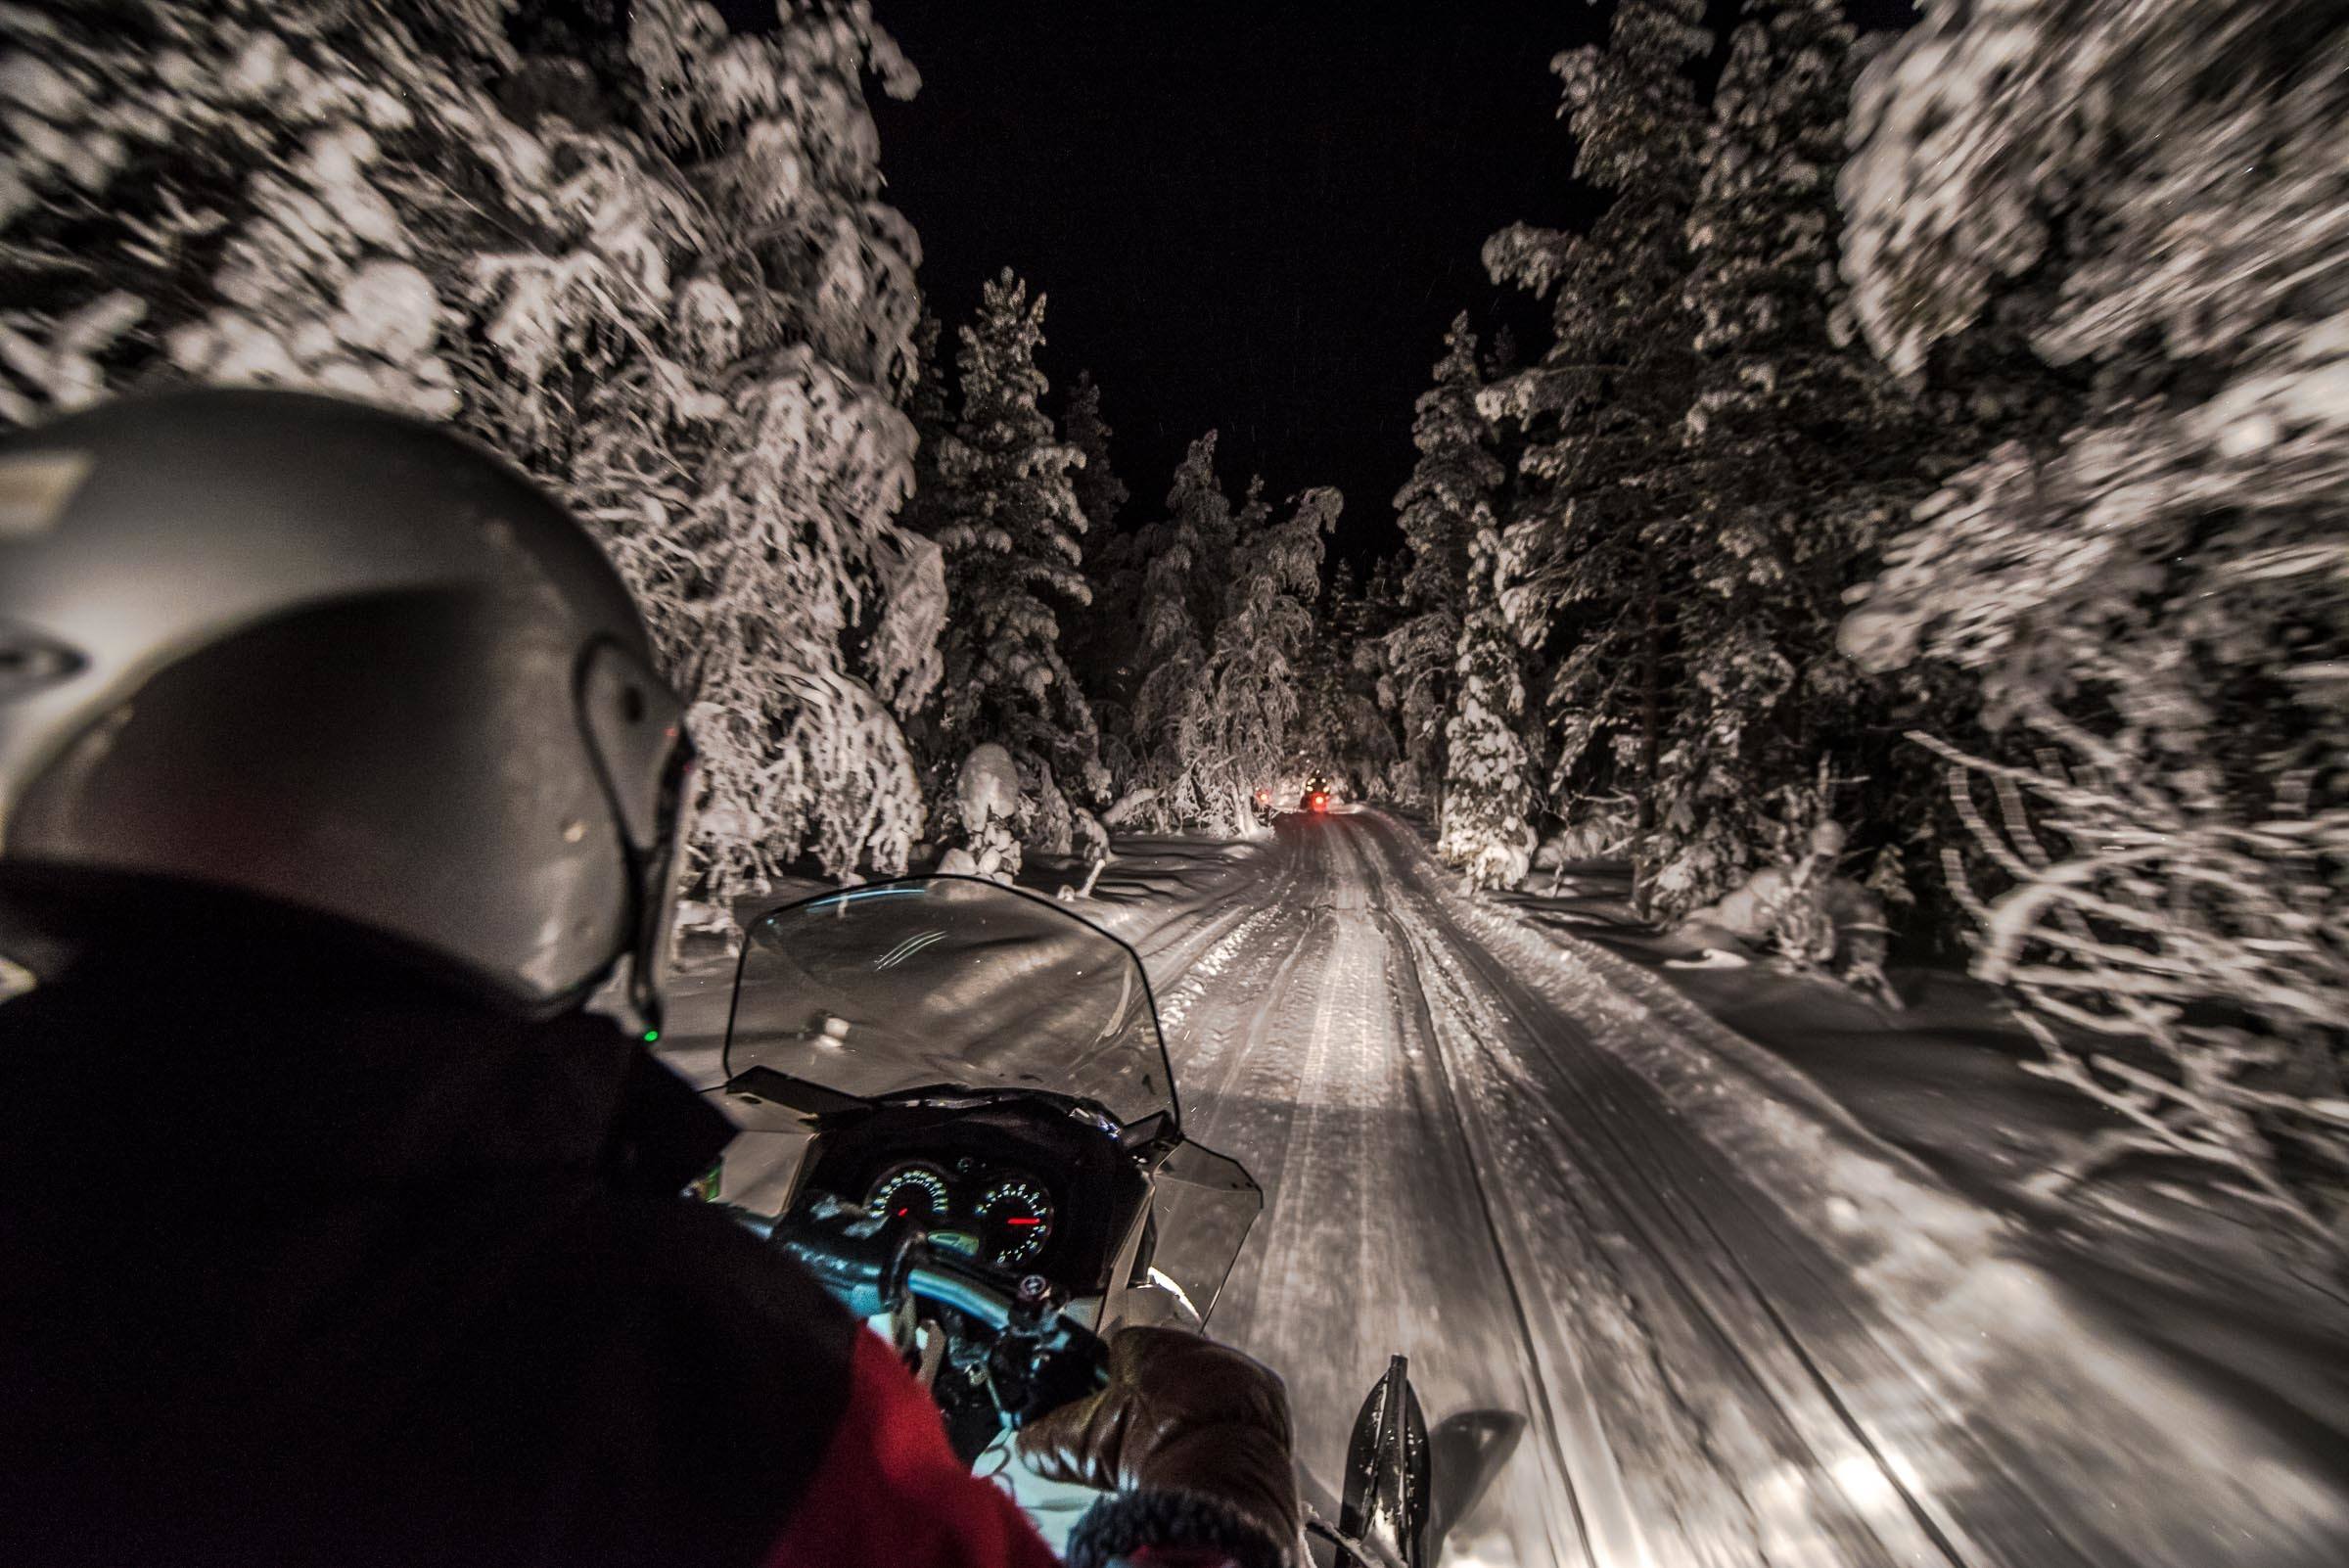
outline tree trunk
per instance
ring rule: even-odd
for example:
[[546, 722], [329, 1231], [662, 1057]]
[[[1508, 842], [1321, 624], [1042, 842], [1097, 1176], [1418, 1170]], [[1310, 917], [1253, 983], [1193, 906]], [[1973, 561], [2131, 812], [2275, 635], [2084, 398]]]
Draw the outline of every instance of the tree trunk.
[[1656, 825], [1656, 798], [1660, 746], [1661, 662], [1661, 593], [1652, 553], [1644, 569], [1645, 619], [1642, 637], [1641, 773], [1635, 819], [1637, 834], [1634, 862], [1634, 908], [1641, 919], [1648, 915], [1652, 834]]

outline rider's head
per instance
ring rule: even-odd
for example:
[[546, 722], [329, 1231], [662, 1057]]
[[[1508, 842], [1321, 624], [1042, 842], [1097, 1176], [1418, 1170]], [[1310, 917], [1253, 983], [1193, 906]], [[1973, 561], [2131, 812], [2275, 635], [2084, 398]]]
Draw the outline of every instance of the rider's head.
[[631, 597], [591, 538], [528, 480], [469, 440], [403, 416], [310, 395], [210, 391], [113, 404], [0, 440], [0, 952], [83, 944], [139, 908], [203, 907], [207, 898], [323, 918], [519, 1012], [553, 1013], [581, 1000], [627, 956], [633, 1000], [653, 1020], [693, 763], [678, 699], [660, 677]]

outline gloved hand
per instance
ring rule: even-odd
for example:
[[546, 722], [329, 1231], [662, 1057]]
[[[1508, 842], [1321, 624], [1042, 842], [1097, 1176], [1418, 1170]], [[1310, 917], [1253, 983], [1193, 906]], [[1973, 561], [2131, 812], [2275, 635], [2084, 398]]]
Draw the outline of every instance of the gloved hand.
[[1100, 1393], [1041, 1416], [1019, 1433], [1018, 1450], [1037, 1473], [1050, 1479], [1108, 1490], [1186, 1493], [1218, 1501], [1264, 1534], [1285, 1555], [1299, 1538], [1301, 1511], [1293, 1465], [1291, 1419], [1284, 1387], [1277, 1375], [1246, 1356], [1196, 1334], [1164, 1327], [1126, 1327], [1110, 1340], [1110, 1381]]

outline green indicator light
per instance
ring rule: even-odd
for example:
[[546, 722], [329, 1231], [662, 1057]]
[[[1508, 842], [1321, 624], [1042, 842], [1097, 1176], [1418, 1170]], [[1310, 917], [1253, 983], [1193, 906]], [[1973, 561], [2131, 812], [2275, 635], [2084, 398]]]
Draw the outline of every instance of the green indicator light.
[[660, 1034], [658, 1030], [647, 1030], [642, 1037], [645, 1042], [654, 1042], [659, 1039]]

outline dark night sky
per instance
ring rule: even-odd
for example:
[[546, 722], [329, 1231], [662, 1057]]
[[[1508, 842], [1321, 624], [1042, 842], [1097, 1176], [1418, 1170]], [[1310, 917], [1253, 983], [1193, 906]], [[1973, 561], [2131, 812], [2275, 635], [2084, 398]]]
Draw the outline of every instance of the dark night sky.
[[[1558, 51], [1602, 37], [1605, 12], [1568, 0], [1434, 0], [1412, 7], [1255, 0], [875, 0], [875, 12], [923, 72], [922, 92], [906, 105], [872, 94], [892, 199], [922, 234], [924, 290], [950, 329], [972, 312], [981, 282], [1007, 263], [1050, 295], [1043, 363], [1058, 392], [1086, 367], [1102, 386], [1118, 471], [1134, 494], [1127, 520], [1157, 514], [1183, 445], [1211, 426], [1222, 432], [1219, 468], [1232, 492], [1257, 469], [1276, 499], [1313, 484], [1337, 484], [1349, 499], [1336, 548], [1359, 561], [1396, 544], [1390, 498], [1410, 472], [1409, 418], [1452, 314], [1465, 306], [1485, 320], [1515, 292], [1495, 290], [1478, 260], [1484, 237], [1513, 220], [1571, 227], [1594, 209], [1569, 179], [1572, 153], [1547, 62]], [[1908, 20], [1904, 0], [1867, 0], [1859, 9], [1878, 25]], [[1733, 0], [1715, 0], [1717, 23], [1735, 15]]]

